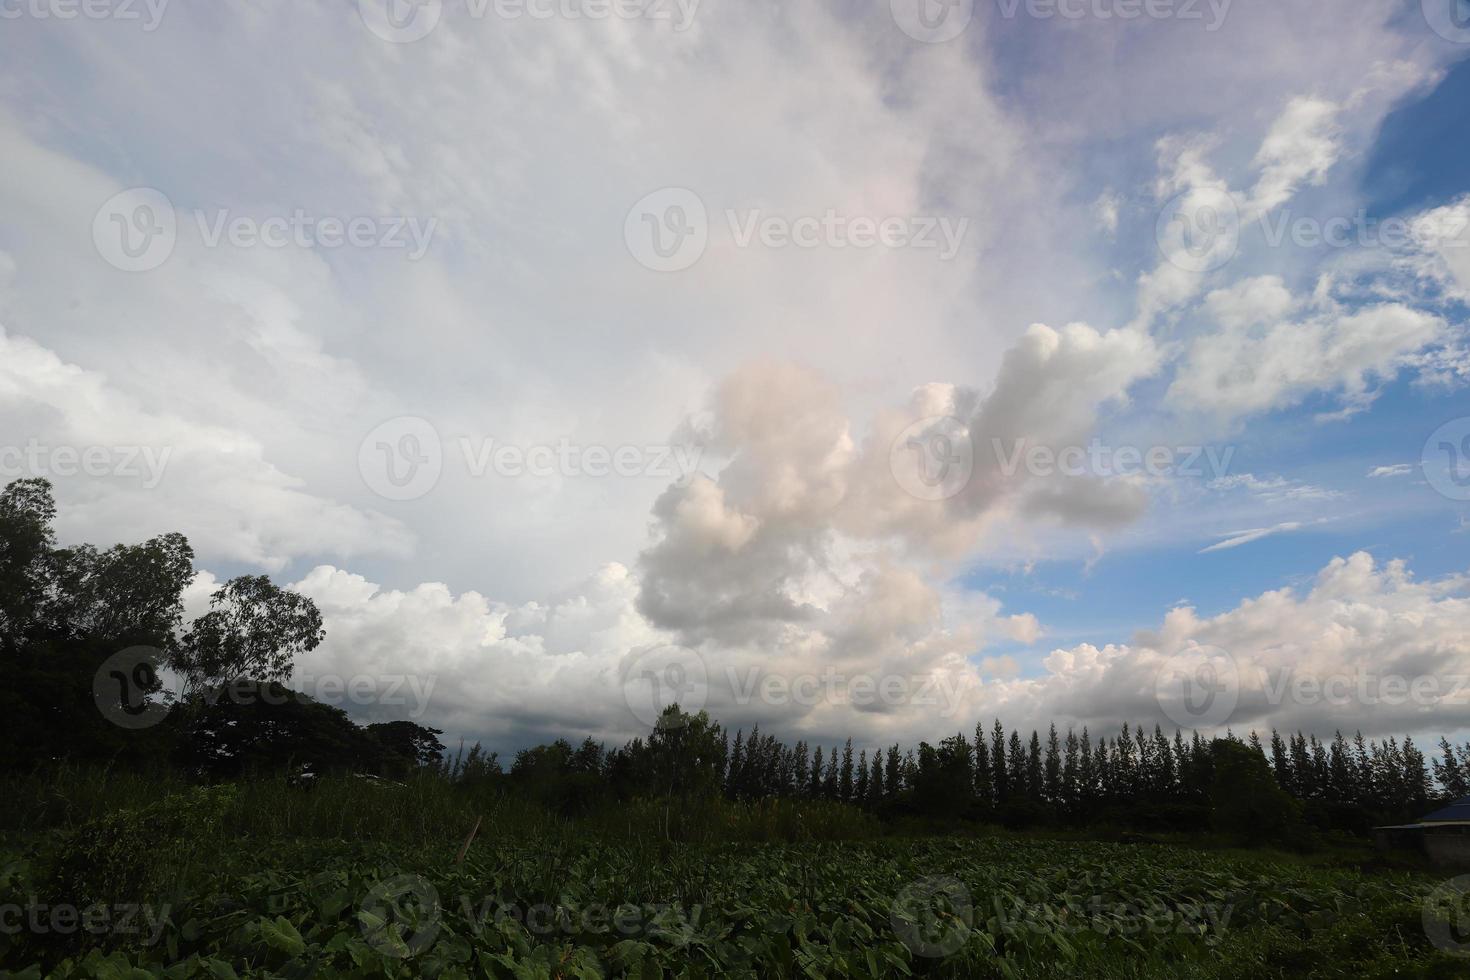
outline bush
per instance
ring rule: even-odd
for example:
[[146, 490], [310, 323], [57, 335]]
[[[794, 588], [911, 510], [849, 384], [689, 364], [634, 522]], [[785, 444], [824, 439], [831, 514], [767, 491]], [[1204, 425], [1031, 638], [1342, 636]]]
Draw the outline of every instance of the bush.
[[140, 903], [160, 896], [183, 881], [190, 867], [215, 849], [220, 821], [238, 793], [233, 786], [198, 788], [169, 796], [141, 808], [120, 810], [60, 834], [40, 852], [38, 880], [43, 900], [77, 905]]

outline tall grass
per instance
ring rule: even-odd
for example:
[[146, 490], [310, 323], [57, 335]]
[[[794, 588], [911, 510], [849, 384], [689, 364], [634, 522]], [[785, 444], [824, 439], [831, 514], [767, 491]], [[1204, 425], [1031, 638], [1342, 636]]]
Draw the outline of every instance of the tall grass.
[[190, 784], [173, 770], [162, 768], [152, 771], [106, 766], [91, 766], [60, 762], [51, 767], [27, 773], [0, 774], [0, 799], [7, 801], [0, 808], [0, 833], [25, 835], [47, 830], [75, 827], [121, 810], [138, 809], [173, 794], [185, 791]]
[[[882, 836], [882, 826], [873, 816], [853, 807], [826, 801], [767, 800], [742, 804], [718, 798], [689, 801], [637, 800], [593, 806], [577, 817], [564, 816], [518, 794], [511, 784], [501, 781], [455, 782], [434, 771], [424, 771], [400, 783], [350, 777], [323, 777], [311, 788], [292, 786], [284, 776], [270, 775], [239, 780], [215, 830], [222, 839], [324, 839], [414, 846], [460, 844], [478, 819], [480, 837], [547, 842], [555, 838], [648, 839], [700, 843], [861, 839]], [[13, 802], [0, 810], [0, 833], [25, 836], [80, 827], [122, 811], [137, 811], [171, 797], [187, 798], [192, 784], [168, 770], [151, 773], [93, 767], [61, 766], [45, 772], [0, 777], [0, 796]]]

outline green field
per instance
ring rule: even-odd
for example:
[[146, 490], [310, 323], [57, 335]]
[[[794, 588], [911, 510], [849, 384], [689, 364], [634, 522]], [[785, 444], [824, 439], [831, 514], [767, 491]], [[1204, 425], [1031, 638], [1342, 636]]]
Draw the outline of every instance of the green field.
[[[462, 814], [428, 793], [418, 822], [413, 788], [342, 783], [295, 795], [278, 784], [183, 791], [140, 805], [99, 813], [103, 798], [84, 799], [80, 781], [71, 795], [57, 789], [12, 820], [0, 883], [0, 904], [30, 916], [25, 927], [0, 933], [0, 961], [21, 976], [233, 976], [658, 977], [664, 976], [1237, 977], [1452, 977], [1470, 975], [1470, 962], [1438, 950], [1427, 936], [1421, 909], [1440, 878], [1422, 870], [1391, 870], [1338, 857], [1306, 858], [1159, 844], [1053, 840], [1008, 836], [822, 839], [829, 824], [842, 836], [860, 831], [786, 806], [725, 807], [699, 816], [738, 840], [671, 840], [652, 830], [653, 814], [632, 809], [617, 820], [564, 821], [512, 801], [467, 801]], [[474, 811], [487, 817], [462, 865], [454, 862], [467, 826], [443, 826]], [[116, 784], [107, 798], [124, 799], [127, 787]]]

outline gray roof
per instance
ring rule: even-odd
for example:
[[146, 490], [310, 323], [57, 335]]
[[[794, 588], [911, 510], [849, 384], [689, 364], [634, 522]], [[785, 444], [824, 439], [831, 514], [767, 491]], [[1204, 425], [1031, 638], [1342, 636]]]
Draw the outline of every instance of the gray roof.
[[1470, 797], [1466, 797], [1452, 803], [1445, 807], [1421, 818], [1421, 822], [1470, 822]]

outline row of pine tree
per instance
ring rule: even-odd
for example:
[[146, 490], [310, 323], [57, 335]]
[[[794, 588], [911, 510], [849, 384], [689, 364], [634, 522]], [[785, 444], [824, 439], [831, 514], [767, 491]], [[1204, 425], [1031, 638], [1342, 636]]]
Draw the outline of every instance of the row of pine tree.
[[[823, 798], [873, 807], [906, 790], [922, 791], [932, 783], [939, 792], [998, 809], [1020, 801], [1078, 814], [1109, 803], [1196, 803], [1207, 798], [1212, 774], [1209, 745], [1196, 731], [1187, 741], [1179, 729], [1169, 738], [1157, 725], [1151, 734], [1124, 723], [1118, 736], [1094, 738], [1086, 728], [1061, 735], [1053, 724], [1044, 737], [1036, 730], [1027, 738], [996, 721], [988, 733], [981, 724], [970, 738], [963, 733], [904, 752], [899, 746], [855, 752], [851, 739], [840, 748], [809, 747], [804, 740], [789, 746], [757, 729], [734, 735], [721, 776], [727, 796], [738, 799], [789, 797]], [[1339, 731], [1329, 743], [1299, 732], [1286, 738], [1273, 729], [1267, 743], [1254, 731], [1244, 741], [1229, 733], [1226, 738], [1244, 743], [1266, 759], [1280, 787], [1297, 799], [1349, 804], [1377, 813], [1420, 811], [1434, 798], [1436, 780], [1450, 797], [1470, 795], [1470, 742], [1458, 749], [1442, 739], [1443, 761], [1434, 761], [1431, 771], [1411, 737], [1368, 740], [1359, 732], [1350, 740]]]

